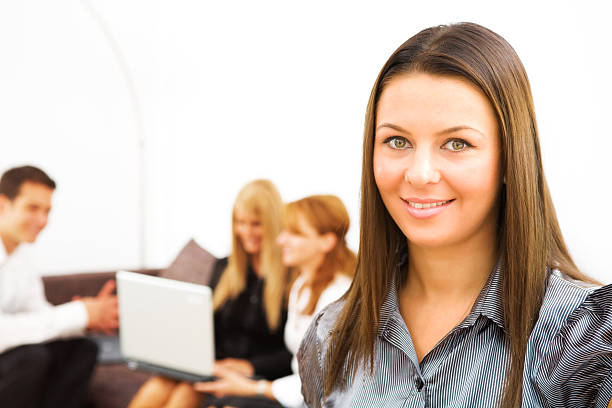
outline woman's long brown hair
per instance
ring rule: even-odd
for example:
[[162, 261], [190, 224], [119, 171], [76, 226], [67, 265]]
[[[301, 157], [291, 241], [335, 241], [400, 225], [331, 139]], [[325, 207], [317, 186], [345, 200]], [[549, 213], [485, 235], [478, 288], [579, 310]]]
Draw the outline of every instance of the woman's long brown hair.
[[498, 237], [503, 274], [503, 296], [505, 332], [510, 351], [505, 388], [500, 404], [503, 408], [521, 407], [524, 358], [529, 336], [538, 317], [550, 268], [558, 268], [574, 279], [591, 281], [580, 273], [571, 258], [564, 242], [543, 172], [534, 107], [529, 83], [524, 67], [514, 50], [502, 37], [486, 28], [471, 22], [425, 29], [401, 45], [384, 65], [371, 92], [366, 114], [363, 145], [360, 243], [357, 268], [353, 285], [345, 296], [345, 303], [330, 338], [331, 345], [327, 355], [327, 370], [324, 382], [324, 394], [329, 395], [333, 389], [346, 387], [348, 379], [361, 365], [372, 372], [374, 361], [374, 345], [378, 329], [381, 305], [392, 281], [404, 284], [405, 276], [398, 274], [399, 248], [404, 247], [406, 239], [386, 210], [379, 193], [373, 176], [373, 146], [377, 104], [384, 87], [397, 75], [416, 72], [465, 78], [476, 86], [489, 100], [498, 120], [502, 150], [502, 168], [505, 179], [501, 194]]
[[279, 192], [269, 180], [255, 180], [243, 187], [236, 198], [232, 214], [232, 248], [227, 267], [223, 272], [213, 295], [213, 305], [215, 310], [228, 300], [239, 295], [245, 289], [248, 266], [248, 255], [235, 232], [236, 213], [239, 209], [245, 212], [256, 215], [260, 218], [264, 231], [264, 235], [260, 257], [260, 268], [264, 279], [263, 302], [269, 329], [276, 330], [280, 323], [288, 281], [286, 268], [282, 264], [280, 249], [276, 243], [276, 239], [282, 228], [282, 210], [283, 206]]
[[345, 206], [338, 197], [331, 195], [314, 195], [286, 204], [284, 215], [285, 228], [294, 232], [300, 233], [299, 217], [304, 217], [307, 223], [311, 226], [321, 235], [331, 232], [337, 240], [332, 250], [327, 253], [313, 280], [306, 282], [302, 289], [310, 288], [310, 297], [308, 303], [302, 313], [309, 315], [313, 314], [321, 294], [334, 278], [337, 273], [352, 277], [354, 273], [356, 264], [356, 255], [348, 248], [345, 237], [350, 225], [350, 219]]

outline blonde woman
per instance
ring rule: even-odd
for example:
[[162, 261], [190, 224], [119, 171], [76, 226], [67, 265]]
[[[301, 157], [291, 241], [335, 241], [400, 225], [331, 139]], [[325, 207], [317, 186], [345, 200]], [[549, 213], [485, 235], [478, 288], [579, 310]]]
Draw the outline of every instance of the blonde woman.
[[[303, 336], [315, 314], [344, 294], [350, 285], [356, 264], [356, 256], [346, 245], [345, 235], [349, 227], [349, 216], [340, 199], [330, 195], [318, 195], [304, 198], [288, 204], [285, 210], [285, 230], [280, 234], [278, 241], [283, 251], [283, 263], [297, 272], [297, 277], [291, 289], [289, 300], [287, 325], [285, 327], [285, 341], [291, 353], [296, 353]], [[256, 381], [222, 368], [218, 368], [216, 374], [222, 379], [211, 383], [195, 383], [195, 389], [223, 397], [228, 405], [237, 406], [236, 401], [246, 401], [236, 396], [253, 396], [260, 395], [260, 401], [251, 399], [249, 406], [263, 406], [266, 398], [269, 402], [264, 406], [302, 407], [301, 385], [297, 371], [297, 362], [294, 358], [292, 365], [295, 374], [272, 381], [262, 380]]]
[[367, 109], [363, 145], [360, 248], [354, 282], [347, 294], [314, 319], [297, 356], [307, 406], [346, 407], [601, 407], [612, 406], [612, 285], [599, 287], [578, 271], [565, 245], [544, 176], [531, 91], [525, 69], [512, 47], [499, 35], [478, 24], [464, 23], [426, 28], [402, 44], [386, 62], [374, 84]]
[[[210, 285], [213, 289], [216, 367], [235, 373], [251, 376], [255, 375], [271, 380], [289, 374], [291, 357], [283, 342], [283, 332], [286, 320], [285, 296], [288, 282], [287, 269], [282, 265], [280, 249], [275, 241], [281, 230], [282, 206], [280, 195], [272, 183], [266, 180], [256, 180], [246, 185], [239, 193], [234, 205], [232, 216], [233, 241], [231, 256], [218, 261], [213, 272]], [[143, 385], [130, 404], [129, 408], [148, 407], [198, 407], [202, 401], [202, 395], [195, 392], [190, 384], [156, 376]], [[215, 405], [214, 401], [206, 401], [210, 405]]]

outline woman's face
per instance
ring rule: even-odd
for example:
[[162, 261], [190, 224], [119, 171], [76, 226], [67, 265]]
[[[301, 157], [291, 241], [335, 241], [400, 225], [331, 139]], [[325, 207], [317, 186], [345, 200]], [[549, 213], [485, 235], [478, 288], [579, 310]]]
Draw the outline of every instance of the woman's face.
[[302, 267], [311, 265], [316, 266], [321, 264], [326, 254], [330, 249], [330, 240], [328, 234], [319, 234], [317, 230], [310, 224], [306, 220], [301, 214], [298, 218], [298, 231], [296, 232], [284, 229], [278, 237], [277, 242], [281, 247], [283, 264], [289, 267]]
[[476, 239], [493, 240], [496, 234], [497, 206], [501, 182], [501, 151], [498, 126], [494, 112], [488, 100], [474, 85], [460, 78], [419, 73], [398, 75], [389, 82], [381, 94], [377, 109], [373, 158], [374, 176], [383, 201], [390, 214], [411, 244], [424, 247], [439, 247], [450, 246]]
[[238, 238], [246, 252], [251, 255], [260, 253], [261, 250], [265, 232], [261, 220], [259, 216], [253, 213], [238, 209], [235, 211], [234, 228], [234, 232]]

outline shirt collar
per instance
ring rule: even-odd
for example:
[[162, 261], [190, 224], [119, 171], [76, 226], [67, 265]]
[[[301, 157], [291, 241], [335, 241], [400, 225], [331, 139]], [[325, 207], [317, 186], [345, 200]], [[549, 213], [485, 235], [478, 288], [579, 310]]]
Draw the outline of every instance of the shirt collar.
[[[470, 313], [458, 327], [458, 328], [473, 326], [480, 315], [485, 316], [503, 330], [505, 330], [504, 321], [504, 316], [502, 300], [502, 272], [501, 263], [499, 260], [490, 274], [488, 280], [479, 294]], [[404, 262], [400, 262], [390, 284], [381, 308], [378, 333], [379, 337], [386, 330], [388, 323], [392, 316], [399, 315], [398, 285], [396, 277], [404, 267], [407, 259], [404, 259]]]
[[471, 311], [463, 322], [458, 327], [467, 327], [473, 325], [480, 315], [487, 317], [503, 330], [505, 330], [504, 321], [504, 313], [502, 301], [503, 297], [502, 286], [502, 274], [501, 261], [498, 262], [490, 274], [488, 280], [478, 296]]

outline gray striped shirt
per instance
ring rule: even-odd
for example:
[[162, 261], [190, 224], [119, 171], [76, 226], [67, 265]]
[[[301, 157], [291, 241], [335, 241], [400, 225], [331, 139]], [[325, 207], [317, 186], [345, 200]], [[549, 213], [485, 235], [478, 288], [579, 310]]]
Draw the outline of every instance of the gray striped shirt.
[[[504, 333], [503, 310], [501, 299], [501, 269], [497, 266], [478, 297], [469, 315], [428, 353], [419, 364], [407, 327], [399, 312], [396, 285], [391, 286], [381, 310], [381, 323], [375, 344], [375, 364], [373, 376], [361, 368], [350, 380], [347, 389], [335, 391], [323, 401], [324, 358], [328, 345], [328, 339], [342, 305], [341, 301], [332, 304], [315, 318], [302, 343], [298, 356], [303, 395], [309, 407], [496, 407], [502, 393], [509, 350]], [[566, 278], [558, 271], [552, 271], [538, 320], [529, 339], [523, 379], [523, 407], [606, 407], [612, 395], [612, 284], [601, 288], [589, 287]]]

